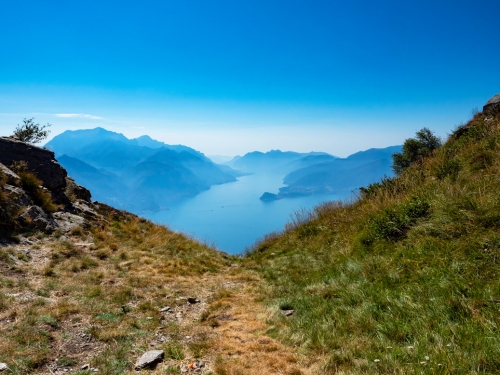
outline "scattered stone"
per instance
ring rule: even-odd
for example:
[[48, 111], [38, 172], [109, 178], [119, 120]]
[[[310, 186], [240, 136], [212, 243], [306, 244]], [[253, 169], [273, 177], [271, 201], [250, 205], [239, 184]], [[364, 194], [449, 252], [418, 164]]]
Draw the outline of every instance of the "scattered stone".
[[171, 309], [170, 306], [166, 306], [162, 308], [161, 307], [160, 312], [163, 312], [161, 313], [167, 312]]
[[231, 267], [239, 267], [239, 265], [237, 264], [231, 264]]
[[6, 363], [0, 363], [0, 372], [4, 371], [9, 369], [9, 368]]
[[500, 93], [491, 98], [483, 107], [483, 113], [488, 116], [494, 116], [500, 113]]
[[292, 315], [293, 315], [295, 310], [281, 310], [281, 312], [284, 316], [288, 317]]
[[192, 304], [196, 304], [196, 303], [200, 302], [200, 300], [194, 297], [190, 297], [188, 298], [187, 299], [188, 303]]
[[374, 362], [376, 363], [380, 362], [380, 359], [375, 359]]
[[135, 365], [135, 370], [140, 370], [146, 368], [153, 368], [160, 362], [164, 359], [164, 351], [162, 350], [153, 350], [145, 353], [139, 358]]
[[407, 346], [407, 349], [414, 349], [414, 346]]
[[183, 366], [181, 369], [181, 373], [187, 373], [189, 370], [187, 366]]
[[89, 247], [94, 245], [94, 243], [76, 243], [73, 245], [77, 246], [84, 247]]
[[90, 365], [88, 364], [83, 364], [85, 365], [81, 366], [81, 370], [85, 370], [89, 369]]

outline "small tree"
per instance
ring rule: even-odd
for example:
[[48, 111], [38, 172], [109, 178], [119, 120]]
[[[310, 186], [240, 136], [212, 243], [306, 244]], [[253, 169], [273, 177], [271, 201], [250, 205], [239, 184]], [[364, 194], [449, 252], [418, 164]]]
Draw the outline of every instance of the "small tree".
[[392, 168], [397, 175], [399, 175], [406, 169], [414, 163], [423, 158], [442, 146], [442, 143], [439, 137], [435, 136], [428, 128], [424, 128], [416, 133], [416, 137], [414, 138], [407, 139], [404, 143], [401, 153], [397, 153], [393, 154], [393, 163]]
[[40, 142], [47, 137], [51, 130], [44, 130], [52, 125], [50, 124], [42, 125], [34, 122], [34, 118], [29, 119], [23, 118], [23, 125], [18, 124], [13, 134], [14, 137], [23, 142], [36, 144]]

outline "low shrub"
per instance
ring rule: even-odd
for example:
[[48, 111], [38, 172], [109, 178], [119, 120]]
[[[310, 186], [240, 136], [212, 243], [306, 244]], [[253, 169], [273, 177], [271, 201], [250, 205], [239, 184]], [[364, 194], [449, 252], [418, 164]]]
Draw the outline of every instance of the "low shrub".
[[395, 207], [391, 209], [386, 209], [381, 215], [370, 218], [370, 227], [373, 239], [383, 239], [395, 242], [405, 237], [409, 228], [414, 225], [417, 219], [427, 216], [429, 214], [430, 206], [426, 201], [413, 197], [409, 202]]

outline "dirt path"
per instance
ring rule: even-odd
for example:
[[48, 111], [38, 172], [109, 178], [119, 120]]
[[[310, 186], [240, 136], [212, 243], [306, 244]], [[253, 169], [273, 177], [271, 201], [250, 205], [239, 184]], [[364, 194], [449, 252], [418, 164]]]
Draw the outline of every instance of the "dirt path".
[[[258, 300], [257, 290], [260, 280], [256, 275], [238, 267], [230, 267], [218, 274], [194, 280], [185, 280], [184, 288], [190, 284], [196, 295], [201, 296], [200, 308], [186, 313], [179, 325], [188, 338], [186, 343], [189, 348], [189, 339], [204, 337], [207, 345], [202, 356], [198, 358], [188, 350], [186, 359], [177, 361], [173, 360], [165, 361], [152, 374], [164, 374], [167, 368], [179, 367], [182, 373], [211, 373], [225, 375], [247, 374], [251, 375], [274, 374], [285, 375], [312, 374], [314, 366], [304, 358], [293, 352], [292, 348], [287, 347], [265, 334], [270, 327], [265, 321], [275, 312], [266, 309]], [[198, 370], [196, 366], [201, 360], [205, 366]]]

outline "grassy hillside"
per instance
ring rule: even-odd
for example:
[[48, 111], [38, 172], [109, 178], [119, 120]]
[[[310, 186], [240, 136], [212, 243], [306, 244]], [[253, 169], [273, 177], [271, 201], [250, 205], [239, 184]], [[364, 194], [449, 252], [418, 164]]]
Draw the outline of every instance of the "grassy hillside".
[[[0, 247], [0, 362], [7, 362], [13, 374], [50, 373], [79, 369], [85, 362], [105, 374], [120, 374], [129, 371], [136, 358], [149, 348], [166, 350], [166, 362], [200, 357], [209, 345], [208, 337], [182, 328], [180, 321], [199, 314], [202, 303], [195, 304], [190, 308], [186, 301], [187, 297], [209, 298], [200, 294], [201, 278], [220, 273], [221, 269], [230, 264], [228, 257], [183, 236], [124, 212], [100, 204], [100, 211], [110, 224], [86, 230], [77, 227], [69, 234], [56, 233], [50, 236], [35, 232], [20, 243]], [[159, 309], [167, 305], [172, 309], [163, 315]], [[81, 370], [79, 375], [92, 374], [92, 370]], [[172, 367], [173, 373], [179, 373], [177, 367]], [[185, 335], [191, 335], [189, 342], [184, 339]], [[169, 373], [167, 366], [162, 373]]]
[[[295, 347], [300, 352], [320, 361], [323, 373], [354, 374], [500, 374], [500, 118], [488, 119], [479, 112], [467, 125], [458, 129], [439, 150], [408, 169], [399, 177], [370, 186], [356, 203], [330, 203], [317, 207], [312, 213], [302, 214], [280, 234], [271, 235], [256, 245], [246, 259], [246, 265], [255, 270], [267, 281], [262, 290], [266, 303], [275, 310], [268, 333]], [[292, 316], [286, 317], [278, 310], [296, 310]]]

